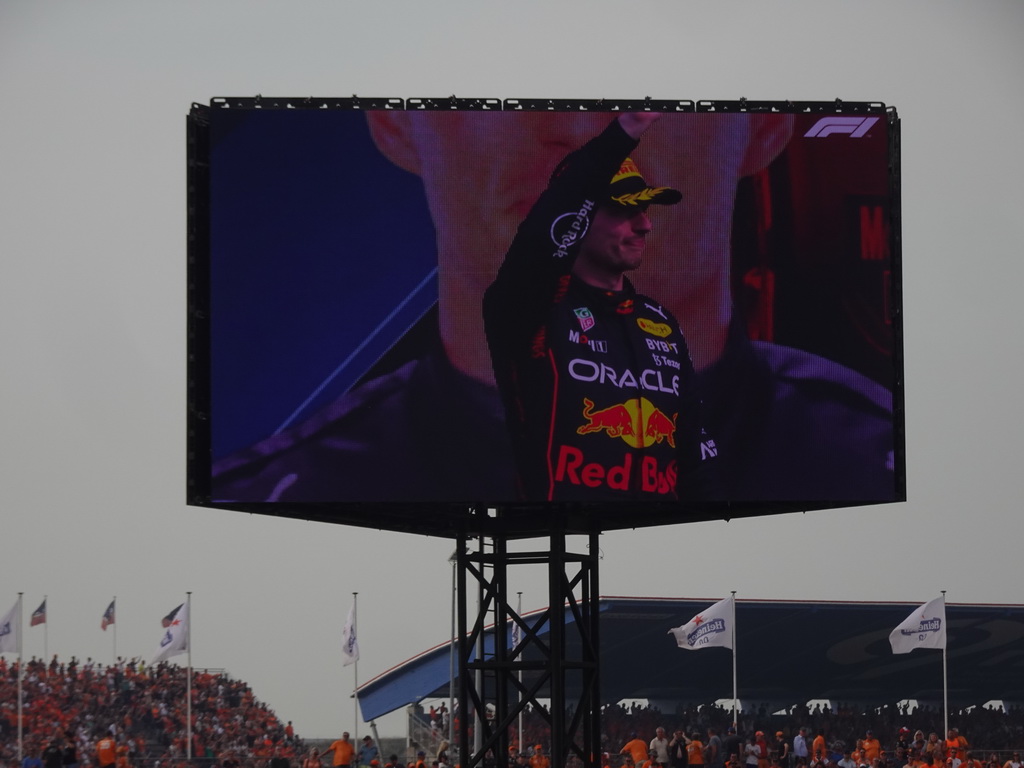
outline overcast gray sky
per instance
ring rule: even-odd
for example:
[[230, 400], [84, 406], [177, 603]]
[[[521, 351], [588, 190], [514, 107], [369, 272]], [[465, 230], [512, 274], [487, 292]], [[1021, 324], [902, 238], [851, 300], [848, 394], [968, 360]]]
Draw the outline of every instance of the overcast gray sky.
[[[896, 106], [902, 119], [903, 217], [908, 503], [605, 535], [600, 590], [607, 595], [765, 598], [924, 601], [947, 589], [949, 602], [1022, 602], [1020, 568], [1024, 525], [1018, 521], [1022, 418], [1020, 293], [1024, 284], [1024, 153], [1021, 149], [1024, 3], [977, 0], [732, 2], [566, 0], [396, 2], [41, 2], [5, 0], [0, 4], [0, 498], [0, 614], [24, 591], [26, 615], [49, 595], [49, 652], [110, 661], [112, 632], [99, 631], [101, 613], [116, 594], [118, 654], [151, 658], [160, 637], [160, 618], [193, 591], [193, 664], [230, 670], [306, 737], [332, 736], [353, 725], [352, 668], [340, 666], [340, 632], [354, 592], [359, 591], [361, 682], [448, 637], [453, 542], [185, 506], [185, 118], [191, 103], [217, 96], [441, 96], [712, 99], [873, 100]], [[528, 611], [546, 603], [543, 573], [513, 584]], [[25, 654], [43, 654], [43, 627], [26, 629]], [[383, 735], [404, 734], [400, 718], [388, 718]]]

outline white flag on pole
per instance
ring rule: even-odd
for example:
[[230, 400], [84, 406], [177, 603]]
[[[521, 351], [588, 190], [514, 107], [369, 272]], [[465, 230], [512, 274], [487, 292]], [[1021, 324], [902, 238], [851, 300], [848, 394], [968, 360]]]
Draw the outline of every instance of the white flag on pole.
[[352, 605], [343, 629], [343, 644], [342, 651], [344, 659], [343, 666], [347, 666], [358, 660], [359, 656], [359, 651], [356, 632], [355, 619], [355, 604]]
[[735, 617], [734, 599], [730, 597], [719, 601], [695, 616], [686, 624], [668, 631], [675, 636], [678, 647], [689, 650], [695, 650], [712, 647], [723, 647], [732, 649]]
[[20, 600], [0, 619], [0, 653], [7, 652], [20, 653], [19, 643], [21, 619]]
[[188, 651], [189, 627], [189, 606], [186, 602], [178, 608], [166, 627], [160, 641], [160, 645], [152, 663], [155, 664]]
[[898, 654], [908, 653], [917, 648], [945, 649], [946, 645], [946, 625], [944, 596], [940, 596], [919, 607], [892, 631], [889, 637], [893, 653]]

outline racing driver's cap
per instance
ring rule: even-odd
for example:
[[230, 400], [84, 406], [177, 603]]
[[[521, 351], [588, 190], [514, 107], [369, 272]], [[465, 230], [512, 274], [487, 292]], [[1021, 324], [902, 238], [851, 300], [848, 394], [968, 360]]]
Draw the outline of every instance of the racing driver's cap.
[[651, 187], [642, 177], [634, 161], [630, 158], [626, 158], [612, 179], [609, 188], [609, 203], [614, 207], [644, 210], [649, 204], [672, 205], [681, 201], [682, 195], [678, 190], [668, 187]]

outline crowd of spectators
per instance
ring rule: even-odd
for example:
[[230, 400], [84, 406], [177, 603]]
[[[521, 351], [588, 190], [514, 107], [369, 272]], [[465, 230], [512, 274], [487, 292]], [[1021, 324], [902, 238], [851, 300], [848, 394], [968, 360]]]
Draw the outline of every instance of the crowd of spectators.
[[[105, 666], [90, 659], [82, 662], [73, 657], [65, 663], [55, 657], [49, 662], [34, 658], [26, 662], [22, 682], [22, 756], [34, 761], [56, 742], [65, 753], [64, 767], [100, 768], [95, 745], [108, 734], [116, 741], [116, 768], [184, 768], [189, 753], [186, 702], [187, 668], [169, 664], [147, 665], [136, 658]], [[229, 768], [263, 768], [276, 749], [291, 758], [304, 749], [290, 723], [283, 725], [273, 711], [256, 699], [248, 685], [221, 672], [192, 669], [191, 700], [192, 764], [198, 766], [215, 764]], [[18, 768], [17, 662], [10, 664], [0, 656], [0, 768]]]
[[[803, 728], [809, 748], [817, 735], [822, 734], [828, 751], [821, 766], [837, 766], [847, 751], [858, 757], [857, 748], [870, 730], [881, 747], [881, 759], [875, 768], [904, 768], [907, 750], [901, 751], [900, 745], [905, 742], [911, 746], [915, 732], [921, 731], [925, 740], [933, 733], [943, 743], [947, 737], [942, 710], [922, 705], [910, 711], [905, 705], [887, 705], [868, 710], [842, 705], [834, 711], [826, 706], [796, 706], [781, 710], [766, 705], [740, 712], [734, 724], [733, 710], [712, 703], [696, 706], [681, 706], [669, 713], [652, 706], [633, 706], [607, 705], [602, 712], [602, 744], [608, 768], [620, 768], [628, 764], [626, 745], [639, 739], [649, 744], [659, 727], [666, 730], [669, 738], [678, 731], [706, 745], [709, 729], [713, 729], [723, 742], [731, 736], [739, 750], [739, 764], [744, 766], [745, 748], [750, 738], [760, 734], [769, 744], [760, 766], [771, 766], [771, 757], [779, 751], [771, 745], [779, 738], [791, 745]], [[994, 753], [998, 757], [1000, 767], [1024, 746], [1024, 709], [1014, 706], [1003, 708], [975, 706], [950, 713], [949, 724], [969, 745], [971, 759], [988, 768]], [[542, 713], [534, 711], [525, 715], [522, 741], [528, 758], [533, 744], [548, 744], [548, 720]], [[782, 762], [783, 768], [795, 768], [797, 762], [791, 758]], [[812, 753], [805, 762], [810, 768], [818, 768]], [[726, 765], [730, 754], [722, 754]], [[964, 768], [978, 768], [968, 763]]]
[[[912, 742], [914, 732], [921, 731], [926, 739], [933, 732], [939, 740], [945, 741], [944, 719], [940, 710], [922, 705], [909, 712], [907, 706], [891, 705], [867, 710], [846, 706], [837, 708], [797, 706], [779, 710], [764, 705], [753, 710], [741, 711], [735, 723], [732, 709], [713, 704], [681, 706], [670, 713], [653, 706], [633, 706], [607, 705], [602, 711], [602, 744], [608, 768], [622, 768], [627, 762], [624, 746], [637, 739], [652, 741], [658, 728], [665, 728], [670, 739], [677, 730], [689, 738], [698, 733], [700, 742], [707, 742], [709, 729], [714, 729], [724, 742], [734, 727], [733, 738], [739, 740], [739, 762], [744, 766], [744, 748], [748, 739], [758, 733], [773, 743], [778, 737], [791, 744], [802, 728], [806, 731], [808, 746], [819, 733], [826, 739], [828, 762], [836, 767], [846, 751], [855, 752], [869, 730], [882, 746], [882, 760], [876, 768], [902, 768], [906, 764], [897, 747], [903, 741]], [[950, 713], [949, 726], [962, 735], [969, 734], [970, 754], [987, 768], [993, 753], [1000, 755], [1000, 768], [1012, 753], [1024, 751], [1024, 709], [1012, 705], [1007, 709], [975, 706]], [[543, 712], [529, 710], [524, 714], [522, 739], [512, 733], [511, 739], [514, 750], [529, 759], [536, 746], [550, 744], [548, 718]], [[770, 756], [778, 750], [768, 749], [761, 768], [771, 766]], [[796, 768], [796, 761], [783, 761], [783, 768]], [[811, 756], [806, 762], [810, 768], [817, 768]]]
[[[893, 704], [868, 709], [840, 704], [834, 711], [826, 706], [795, 706], [782, 710], [763, 705], [740, 712], [736, 724], [739, 734], [753, 734], [760, 731], [773, 736], [781, 730], [791, 741], [802, 726], [812, 736], [823, 730], [830, 748], [839, 753], [844, 745], [852, 749], [869, 729], [883, 746], [894, 749], [901, 730], [932, 732], [944, 739], [946, 731], [941, 709], [924, 705], [909, 711], [906, 705]], [[655, 707], [625, 707], [614, 705], [606, 707], [602, 714], [603, 738], [610, 746], [626, 743], [631, 732], [652, 734], [661, 725], [671, 732], [680, 727], [688, 734], [695, 730], [705, 735], [708, 728], [715, 728], [719, 734], [725, 734], [733, 724], [733, 710], [712, 703], [698, 706], [680, 706], [673, 712], [666, 713]], [[1004, 712], [1001, 708], [975, 706], [950, 713], [948, 727], [958, 729], [961, 734], [970, 734], [970, 742], [979, 749], [1001, 751], [1018, 749], [1024, 745], [1024, 709], [1013, 706]]]
[[[306, 748], [289, 723], [283, 724], [271, 709], [256, 699], [248, 685], [215, 670], [193, 670], [191, 701], [192, 761], [187, 761], [186, 668], [165, 663], [153, 666], [134, 658], [109, 665], [72, 658], [66, 664], [55, 657], [49, 662], [34, 658], [26, 663], [22, 683], [23, 755], [28, 762], [18, 762], [17, 666], [0, 657], [0, 768], [268, 768], [303, 765]], [[750, 737], [792, 745], [802, 728], [809, 740], [820, 735], [827, 747], [827, 763], [805, 761], [809, 768], [843, 768], [839, 761], [858, 748], [869, 731], [880, 744], [882, 760], [870, 768], [905, 768], [900, 746], [912, 742], [915, 731], [947, 738], [941, 711], [925, 706], [910, 711], [896, 704], [869, 709], [841, 706], [837, 708], [796, 706], [781, 711], [767, 705], [741, 712], [735, 723], [731, 709], [707, 703], [699, 706], [681, 706], [671, 713], [652, 706], [606, 706], [602, 712], [602, 741], [608, 768], [644, 768], [627, 762], [625, 744], [655, 740], [658, 729], [705, 743], [711, 730], [721, 737], [725, 761], [732, 746], [743, 750]], [[994, 755], [1010, 755], [1024, 744], [1024, 709], [974, 707], [950, 713], [949, 724], [965, 741], [976, 764], [968, 763], [963, 768], [994, 768]], [[549, 744], [548, 718], [540, 710], [525, 713], [522, 739], [514, 738], [521, 765], [543, 768], [545, 745]], [[444, 738], [450, 716], [441, 706], [421, 718], [429, 723], [431, 740]], [[113, 764], [101, 766], [96, 752], [99, 741], [113, 738]], [[768, 768], [779, 749], [769, 748], [757, 768]], [[780, 768], [798, 768], [792, 755]]]

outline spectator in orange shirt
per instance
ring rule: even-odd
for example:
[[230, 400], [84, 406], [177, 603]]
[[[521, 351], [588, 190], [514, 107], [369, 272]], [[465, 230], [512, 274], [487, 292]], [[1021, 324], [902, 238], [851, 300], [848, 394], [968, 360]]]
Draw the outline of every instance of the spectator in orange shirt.
[[534, 753], [530, 758], [529, 763], [532, 768], [550, 768], [550, 760], [544, 753], [542, 744], [535, 744]]
[[322, 757], [333, 751], [333, 766], [338, 767], [350, 768], [354, 754], [354, 746], [349, 740], [349, 732], [343, 732], [341, 739], [335, 741], [319, 755]]
[[647, 745], [643, 740], [639, 739], [635, 731], [630, 733], [630, 741], [627, 742], [620, 751], [620, 754], [629, 754], [632, 758], [633, 763], [638, 767], [648, 760], [648, 754]]
[[100, 728], [96, 733], [100, 737], [96, 744], [96, 755], [99, 768], [112, 768], [116, 762], [116, 743], [112, 736], [107, 732]]
[[962, 761], [966, 758], [968, 743], [965, 737], [961, 736], [956, 728], [951, 728], [948, 732], [945, 744], [947, 758], [952, 757], [958, 758]]
[[864, 762], [870, 764], [876, 759], [880, 757], [881, 746], [879, 740], [875, 738], [872, 730], [867, 730], [864, 738], [862, 742], [862, 746], [864, 754], [863, 757]]
[[816, 763], [828, 763], [828, 758], [827, 747], [823, 729], [819, 728], [812, 744], [812, 765]]
[[702, 766], [705, 764], [704, 751], [704, 746], [700, 739], [700, 733], [695, 731], [687, 742], [688, 764], [694, 766]]

